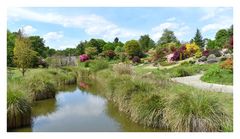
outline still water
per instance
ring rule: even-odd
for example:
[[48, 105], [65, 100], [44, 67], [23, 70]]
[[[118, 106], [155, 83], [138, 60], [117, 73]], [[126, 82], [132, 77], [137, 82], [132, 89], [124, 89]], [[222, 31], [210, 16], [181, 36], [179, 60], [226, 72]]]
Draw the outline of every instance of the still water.
[[29, 127], [17, 129], [13, 131], [22, 131], [45, 132], [58, 132], [69, 131], [74, 132], [78, 131], [87, 132], [98, 132], [102, 131], [111, 132], [118, 132], [122, 131], [127, 132], [138, 131], [143, 132], [150, 131], [148, 132], [164, 131], [162, 130], [144, 127], [129, 120], [129, 119], [124, 113], [120, 112], [114, 104], [108, 101], [103, 97], [99, 96], [75, 86], [71, 86], [70, 88], [58, 92], [55, 99], [50, 99], [36, 102], [33, 106], [32, 117], [32, 125]]

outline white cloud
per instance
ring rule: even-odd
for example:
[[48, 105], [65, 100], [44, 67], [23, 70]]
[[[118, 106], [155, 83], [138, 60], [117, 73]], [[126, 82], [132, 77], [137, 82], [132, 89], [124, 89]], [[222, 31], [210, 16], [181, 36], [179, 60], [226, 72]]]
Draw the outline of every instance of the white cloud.
[[206, 22], [208, 21], [208, 23], [203, 26], [202, 25], [201, 31], [204, 33], [215, 32], [220, 29], [229, 28], [233, 23], [233, 16], [230, 14], [232, 10], [232, 8], [204, 8], [203, 10], [204, 16], [201, 17], [200, 20]]
[[209, 20], [210, 19], [215, 18], [225, 12], [229, 10], [229, 8], [204, 8], [203, 11], [204, 15], [199, 19], [202, 21]]
[[225, 28], [229, 28], [231, 26], [227, 24], [223, 24], [213, 23], [212, 24], [208, 24], [202, 27], [202, 29], [201, 29], [203, 33], [215, 30], [217, 30]]
[[152, 29], [151, 37], [156, 41], [161, 37], [164, 30], [164, 29], [168, 29], [174, 31], [174, 35], [175, 33], [176, 37], [181, 38], [185, 35], [190, 32], [190, 27], [185, 24], [186, 23], [170, 22], [166, 22], [164, 23], [163, 23], [153, 28]]
[[25, 25], [22, 29], [23, 33], [29, 35], [30, 35], [37, 31], [38, 30], [33, 27], [29, 25], [26, 26]]
[[116, 37], [121, 37], [126, 38], [131, 37], [135, 37], [142, 33], [139, 33], [141, 32], [131, 30], [131, 29], [122, 28], [111, 22], [100, 16], [94, 15], [89, 15], [69, 16], [65, 16], [57, 14], [51, 13], [37, 13], [26, 9], [20, 8], [15, 8], [8, 11], [8, 17], [11, 18], [18, 19], [18, 18], [31, 20], [60, 25], [64, 27], [71, 27], [83, 29], [88, 35], [94, 36], [98, 36], [111, 40]]
[[62, 38], [64, 37], [62, 36], [64, 36], [62, 32], [48, 32], [47, 34], [43, 35], [43, 38], [47, 41], [51, 41], [58, 40]]

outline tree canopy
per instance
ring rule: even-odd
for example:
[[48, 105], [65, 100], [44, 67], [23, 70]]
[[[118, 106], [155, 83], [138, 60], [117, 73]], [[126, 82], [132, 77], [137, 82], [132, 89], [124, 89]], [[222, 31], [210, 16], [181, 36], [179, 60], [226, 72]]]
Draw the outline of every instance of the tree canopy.
[[163, 33], [159, 40], [158, 41], [158, 45], [162, 45], [173, 42], [174, 43], [180, 43], [176, 36], [175, 36], [173, 31], [166, 29], [164, 29]]

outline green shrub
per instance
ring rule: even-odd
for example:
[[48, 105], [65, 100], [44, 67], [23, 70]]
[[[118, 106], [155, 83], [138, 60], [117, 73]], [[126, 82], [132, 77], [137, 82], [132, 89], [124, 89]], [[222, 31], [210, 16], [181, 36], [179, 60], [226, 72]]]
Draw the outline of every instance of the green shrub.
[[164, 120], [173, 131], [199, 132], [205, 132], [222, 131], [225, 125], [231, 125], [231, 117], [226, 110], [218, 96], [210, 92], [211, 93], [203, 92], [198, 92], [193, 92], [177, 93], [168, 99], [165, 111]]
[[218, 65], [214, 66], [213, 66], [208, 69], [201, 78], [201, 80], [205, 81], [206, 82], [212, 83], [227, 84], [229, 85], [233, 84], [233, 75], [232, 71], [227, 69], [223, 69]]
[[183, 68], [177, 68], [175, 72], [175, 76], [178, 77], [183, 77], [192, 75], [192, 73], [191, 69]]
[[109, 66], [108, 62], [107, 62], [103, 60], [96, 60], [92, 62], [90, 66], [90, 69], [94, 72], [95, 72], [108, 68]]

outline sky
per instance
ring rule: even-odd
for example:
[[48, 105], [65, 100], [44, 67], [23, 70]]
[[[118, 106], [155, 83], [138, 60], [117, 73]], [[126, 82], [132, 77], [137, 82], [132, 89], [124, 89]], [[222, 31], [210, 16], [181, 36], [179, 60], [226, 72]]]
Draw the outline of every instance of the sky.
[[74, 48], [80, 41], [89, 40], [92, 38], [99, 38], [112, 42], [116, 36], [123, 42], [133, 39], [139, 39], [141, 35], [148, 34], [156, 42], [161, 36], [164, 29], [169, 29], [173, 31], [178, 39], [185, 42], [190, 40], [194, 37], [197, 28], [201, 31], [203, 38], [208, 38], [212, 39], [215, 37], [215, 33], [220, 29], [225, 28], [229, 28], [233, 23], [233, 8], [225, 7], [193, 7], [189, 8], [181, 7], [159, 7], [151, 8], [153, 7], [144, 8], [140, 7], [136, 8], [130, 7], [126, 8], [106, 7], [96, 8], [98, 7], [64, 8], [53, 8], [49, 7], [43, 8], [9, 8], [8, 10], [7, 21], [8, 29], [13, 32], [22, 29], [26, 35], [38, 35], [44, 38], [45, 44], [51, 48], [57, 49]]

